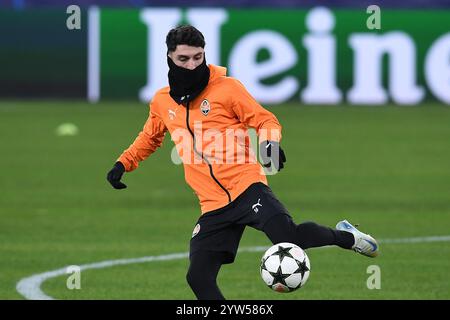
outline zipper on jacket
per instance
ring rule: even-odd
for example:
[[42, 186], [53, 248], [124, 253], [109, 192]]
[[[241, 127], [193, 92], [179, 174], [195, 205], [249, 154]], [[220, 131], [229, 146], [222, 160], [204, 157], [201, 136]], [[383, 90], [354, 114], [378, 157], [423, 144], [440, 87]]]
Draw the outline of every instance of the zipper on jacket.
[[196, 149], [196, 141], [195, 136], [189, 125], [189, 102], [187, 102], [186, 109], [187, 109], [186, 118], [186, 124], [189, 131], [193, 139], [193, 144], [194, 152], [198, 155], [206, 162], [209, 167], [210, 174], [213, 179], [226, 194], [228, 198], [228, 201], [231, 202], [231, 196], [229, 192], [226, 189], [218, 180], [214, 175], [213, 171], [212, 166], [206, 157]]

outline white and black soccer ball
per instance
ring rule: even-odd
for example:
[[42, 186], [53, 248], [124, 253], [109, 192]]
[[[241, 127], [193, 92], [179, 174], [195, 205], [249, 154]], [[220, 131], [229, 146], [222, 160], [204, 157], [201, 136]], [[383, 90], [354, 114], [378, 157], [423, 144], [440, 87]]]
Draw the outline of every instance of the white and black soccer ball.
[[265, 252], [261, 260], [260, 271], [262, 279], [268, 287], [278, 292], [292, 292], [304, 286], [310, 274], [310, 261], [305, 251], [295, 244], [284, 242], [273, 245]]

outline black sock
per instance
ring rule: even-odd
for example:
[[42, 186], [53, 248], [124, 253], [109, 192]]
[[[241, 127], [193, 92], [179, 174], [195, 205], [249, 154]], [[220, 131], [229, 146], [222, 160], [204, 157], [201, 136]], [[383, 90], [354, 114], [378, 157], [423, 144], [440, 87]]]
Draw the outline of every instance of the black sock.
[[349, 232], [337, 230], [333, 230], [335, 237], [336, 245], [338, 245], [340, 247], [347, 249], [351, 249], [355, 242], [355, 240], [353, 234]]
[[268, 223], [264, 226], [263, 230], [272, 242], [272, 243], [289, 242], [296, 244], [304, 249], [329, 245], [336, 245], [349, 250], [354, 244], [354, 237], [351, 233], [337, 230], [311, 222], [307, 222], [297, 225], [293, 222], [291, 217], [287, 215], [277, 215], [270, 219]]

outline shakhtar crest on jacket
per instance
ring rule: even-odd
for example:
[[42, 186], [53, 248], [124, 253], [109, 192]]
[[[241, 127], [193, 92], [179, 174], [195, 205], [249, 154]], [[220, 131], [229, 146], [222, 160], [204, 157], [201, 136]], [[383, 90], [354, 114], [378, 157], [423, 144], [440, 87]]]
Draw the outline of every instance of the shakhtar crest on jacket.
[[201, 111], [203, 115], [207, 116], [210, 111], [211, 107], [209, 101], [206, 99], [204, 99], [201, 104], [200, 107]]

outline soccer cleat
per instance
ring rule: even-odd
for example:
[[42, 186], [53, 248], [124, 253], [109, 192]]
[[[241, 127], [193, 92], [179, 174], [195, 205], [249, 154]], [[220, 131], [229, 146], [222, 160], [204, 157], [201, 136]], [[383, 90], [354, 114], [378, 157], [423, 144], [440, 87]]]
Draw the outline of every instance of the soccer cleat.
[[352, 233], [355, 239], [355, 242], [352, 248], [355, 251], [363, 255], [370, 257], [376, 257], [378, 254], [378, 245], [376, 240], [371, 236], [360, 231], [351, 224], [346, 220], [344, 220], [337, 223], [336, 229], [342, 231], [346, 231]]

